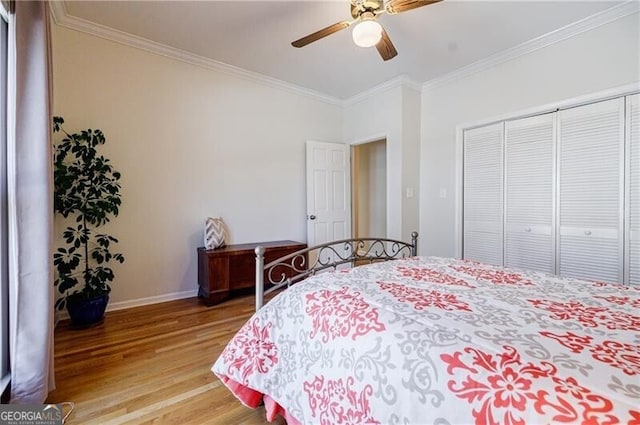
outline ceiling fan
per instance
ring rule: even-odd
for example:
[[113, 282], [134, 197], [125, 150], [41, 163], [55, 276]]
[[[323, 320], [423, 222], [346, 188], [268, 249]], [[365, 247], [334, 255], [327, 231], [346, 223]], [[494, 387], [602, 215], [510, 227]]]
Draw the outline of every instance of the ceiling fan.
[[384, 61], [390, 60], [396, 56], [397, 52], [386, 31], [377, 21], [378, 15], [387, 13], [391, 15], [436, 3], [443, 0], [350, 0], [351, 15], [353, 19], [349, 21], [342, 21], [322, 29], [292, 42], [292, 46], [299, 48], [309, 44], [355, 24], [352, 34], [354, 43], [361, 47], [371, 47], [375, 45]]

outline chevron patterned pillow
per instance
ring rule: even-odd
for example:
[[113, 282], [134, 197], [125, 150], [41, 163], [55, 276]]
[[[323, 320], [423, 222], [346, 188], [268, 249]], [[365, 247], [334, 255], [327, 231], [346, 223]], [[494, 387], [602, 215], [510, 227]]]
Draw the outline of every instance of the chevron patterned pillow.
[[213, 249], [221, 247], [225, 245], [227, 237], [226, 226], [222, 218], [207, 218], [205, 223], [204, 236], [204, 243], [206, 249]]

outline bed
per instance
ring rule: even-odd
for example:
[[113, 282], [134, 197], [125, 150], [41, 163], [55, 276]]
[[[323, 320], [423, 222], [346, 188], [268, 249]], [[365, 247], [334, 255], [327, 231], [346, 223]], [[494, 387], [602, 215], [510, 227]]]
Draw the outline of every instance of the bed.
[[[640, 288], [584, 281], [454, 259], [415, 256], [415, 237], [412, 245], [384, 240], [380, 246], [402, 252], [391, 261], [362, 261], [361, 254], [373, 244], [351, 245], [348, 255], [331, 254], [342, 264], [372, 263], [350, 268], [311, 273], [296, 284], [290, 273], [269, 275], [269, 265], [265, 266], [267, 282], [290, 286], [261, 307], [231, 340], [211, 369], [242, 403], [253, 408], [264, 403], [268, 421], [281, 414], [290, 425], [301, 424], [547, 424], [551, 423], [624, 424], [640, 425]], [[297, 271], [319, 260], [305, 252]], [[258, 272], [257, 287], [264, 275]], [[386, 252], [379, 257], [392, 257]]]

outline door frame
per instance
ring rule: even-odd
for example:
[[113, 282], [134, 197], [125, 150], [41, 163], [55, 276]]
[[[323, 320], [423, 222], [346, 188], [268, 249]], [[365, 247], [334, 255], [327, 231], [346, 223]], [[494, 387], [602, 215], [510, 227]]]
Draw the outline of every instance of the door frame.
[[[389, 162], [389, 133], [379, 133], [350, 141], [348, 144], [351, 147], [368, 143], [385, 140], [386, 168], [386, 223], [387, 235], [381, 235], [381, 237], [389, 237], [391, 210], [391, 206], [389, 200], [389, 195], [390, 183], [389, 179], [390, 175]], [[353, 188], [352, 186], [351, 201], [351, 211], [353, 211]], [[351, 178], [353, 182], [353, 164], [352, 162], [351, 171], [352, 174]], [[353, 216], [352, 219], [352, 235], [354, 230], [353, 223]], [[353, 155], [351, 159], [353, 161]]]
[[456, 126], [454, 197], [454, 256], [462, 259], [463, 217], [463, 174], [464, 166], [463, 162], [464, 156], [463, 143], [464, 131], [504, 121], [514, 120], [576, 107], [588, 104], [630, 95], [640, 92], [640, 82], [628, 84], [580, 96], [577, 96], [560, 101], [511, 112], [471, 122], [463, 123]]
[[[352, 237], [356, 237], [356, 230], [357, 218], [354, 213], [356, 212], [354, 202], [357, 199], [358, 195], [354, 189], [354, 185], [353, 183], [355, 178], [354, 173], [355, 169], [354, 164], [355, 164], [354, 157], [355, 147], [365, 145], [371, 143], [384, 142], [385, 146], [385, 229], [387, 228], [388, 220], [388, 189], [389, 185], [387, 177], [389, 170], [387, 155], [388, 149], [386, 136], [367, 141], [360, 141], [357, 143], [351, 143], [351, 180], [352, 184], [351, 191], [351, 207], [352, 215], [351, 213], [352, 221], [351, 225], [352, 233]], [[379, 235], [381, 237], [388, 237], [386, 230], [384, 235]], [[372, 236], [378, 236], [378, 235], [369, 235]]]

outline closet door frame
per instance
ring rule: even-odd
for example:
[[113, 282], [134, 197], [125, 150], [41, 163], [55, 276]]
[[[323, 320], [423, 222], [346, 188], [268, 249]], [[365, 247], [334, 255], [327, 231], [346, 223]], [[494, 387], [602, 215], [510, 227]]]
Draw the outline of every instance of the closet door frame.
[[631, 226], [630, 219], [631, 193], [630, 189], [631, 177], [631, 104], [631, 97], [626, 95], [623, 99], [623, 141], [621, 151], [621, 178], [620, 182], [621, 186], [621, 196], [622, 198], [620, 202], [621, 210], [620, 214], [621, 226], [620, 248], [622, 253], [620, 277], [622, 276], [624, 286], [630, 284], [630, 238]]
[[626, 260], [628, 253], [627, 241], [628, 239], [626, 231], [629, 224], [629, 216], [630, 212], [628, 205], [630, 193], [627, 192], [628, 181], [627, 176], [630, 176], [630, 155], [628, 155], [630, 144], [630, 131], [629, 120], [630, 114], [629, 101], [629, 97], [626, 96], [621, 98], [622, 106], [621, 117], [622, 125], [621, 134], [622, 140], [619, 154], [620, 168], [619, 185], [620, 189], [619, 210], [619, 230], [620, 234], [619, 241], [619, 248], [621, 255], [619, 266], [619, 275], [622, 281], [621, 283], [626, 285], [629, 281], [627, 276], [625, 276]]
[[560, 203], [559, 176], [559, 139], [560, 135], [559, 114], [557, 109], [553, 114], [554, 135], [553, 150], [553, 202], [552, 225], [553, 263], [553, 271], [554, 275], [558, 275], [560, 270], [559, 235], [560, 223], [559, 219]]
[[[453, 257], [462, 259], [463, 231], [463, 195], [464, 191], [463, 184], [464, 132], [473, 128], [497, 123], [503, 121], [512, 120], [561, 110], [615, 98], [629, 96], [640, 92], [640, 81], [585, 95], [573, 97], [559, 102], [555, 102], [473, 121], [464, 122], [456, 126], [455, 164], [454, 199], [454, 247]], [[557, 195], [557, 188], [554, 199], [555, 216], [558, 210]], [[559, 267], [556, 251], [556, 273]], [[559, 224], [556, 220], [554, 224], [557, 230]], [[553, 168], [557, 178], [557, 166]], [[556, 132], [559, 127], [556, 122]]]
[[[626, 178], [624, 182], [624, 195], [625, 199], [624, 212], [624, 231], [623, 236], [624, 240], [623, 277], [625, 285], [631, 285], [631, 234], [632, 230], [631, 223], [631, 141], [632, 134], [631, 132], [632, 110], [632, 97], [634, 94], [630, 94], [625, 97], [625, 111], [624, 148], [625, 156], [624, 169]], [[635, 94], [639, 97], [640, 94]]]
[[[625, 200], [624, 209], [624, 223], [623, 242], [624, 246], [623, 265], [623, 278], [624, 284], [630, 284], [630, 251], [631, 245], [630, 241], [631, 237], [630, 208], [631, 203], [630, 178], [626, 178], [624, 182], [623, 192]], [[631, 118], [631, 97], [625, 97], [625, 106], [624, 111], [625, 117], [624, 140], [624, 153], [630, 152], [631, 140], [631, 128], [630, 124]], [[631, 155], [625, 155], [625, 159], [623, 168], [626, 176], [630, 176], [631, 168]]]

